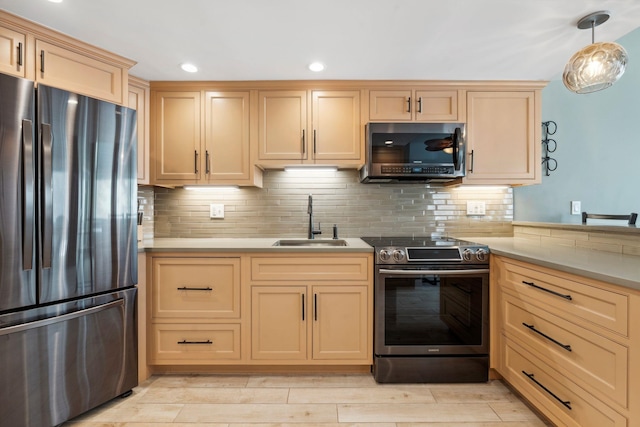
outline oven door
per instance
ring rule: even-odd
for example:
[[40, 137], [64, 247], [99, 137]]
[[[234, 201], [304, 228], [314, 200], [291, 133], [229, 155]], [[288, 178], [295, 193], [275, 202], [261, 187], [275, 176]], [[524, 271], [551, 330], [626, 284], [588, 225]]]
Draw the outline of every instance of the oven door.
[[375, 323], [374, 352], [376, 356], [444, 355], [487, 355], [489, 350], [488, 302], [489, 298], [489, 268], [474, 268], [455, 266], [443, 268], [409, 266], [378, 266], [375, 279], [374, 318]]

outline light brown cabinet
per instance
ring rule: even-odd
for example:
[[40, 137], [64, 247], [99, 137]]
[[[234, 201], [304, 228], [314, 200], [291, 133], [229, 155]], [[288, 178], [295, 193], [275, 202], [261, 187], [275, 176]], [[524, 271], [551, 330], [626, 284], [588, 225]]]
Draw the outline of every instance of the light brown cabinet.
[[521, 185], [541, 183], [541, 164], [540, 91], [530, 91], [467, 91], [467, 118], [466, 135], [467, 147], [466, 176], [462, 183], [471, 184]]
[[250, 91], [152, 91], [152, 136], [154, 156], [153, 165], [155, 170], [153, 183], [161, 185], [218, 184], [261, 185], [261, 174], [253, 167], [251, 152]]
[[370, 90], [369, 95], [369, 121], [396, 122], [414, 121], [419, 122], [464, 122], [464, 91], [453, 89], [444, 89], [440, 90], [424, 88], [425, 89], [379, 90]]
[[259, 91], [259, 113], [258, 126], [259, 140], [258, 163], [266, 167], [276, 167], [291, 164], [328, 164], [355, 167], [363, 162], [363, 150], [360, 94], [360, 90], [293, 90], [289, 91], [271, 90]]
[[123, 105], [128, 105], [128, 70], [135, 62], [87, 44], [3, 11], [0, 11], [0, 72], [30, 79], [35, 82]]
[[26, 34], [7, 28], [0, 26], [0, 72], [6, 74], [13, 75], [19, 77], [25, 77], [25, 64]]
[[634, 356], [638, 349], [638, 314], [640, 298], [637, 293], [602, 282], [507, 258], [492, 255], [491, 277], [495, 308], [493, 316], [492, 364], [507, 381], [557, 425], [581, 427], [637, 425], [640, 415], [640, 365]]
[[251, 357], [254, 362], [277, 364], [346, 364], [367, 365], [372, 363], [372, 296], [371, 279], [368, 271], [371, 261], [369, 256], [326, 257], [306, 257], [291, 254], [287, 257], [252, 257], [251, 280]]
[[137, 178], [138, 184], [150, 184], [149, 157], [149, 100], [150, 96], [149, 87], [149, 83], [130, 75], [129, 80], [129, 88], [128, 107], [136, 110], [137, 114]]
[[148, 354], [150, 365], [231, 363], [237, 363], [241, 358], [241, 285], [240, 280], [241, 258], [213, 256], [189, 257], [152, 257], [151, 267], [150, 312]]

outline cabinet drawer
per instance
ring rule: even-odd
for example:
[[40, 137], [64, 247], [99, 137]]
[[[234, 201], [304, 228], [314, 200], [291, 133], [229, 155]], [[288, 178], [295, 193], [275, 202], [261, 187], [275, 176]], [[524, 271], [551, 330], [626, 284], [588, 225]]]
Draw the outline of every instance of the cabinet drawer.
[[577, 281], [574, 276], [566, 275], [554, 275], [541, 271], [532, 269], [513, 263], [504, 262], [504, 279], [501, 284], [506, 291], [514, 293], [524, 300], [532, 299], [540, 302], [549, 310], [553, 310], [563, 317], [569, 318], [574, 317], [582, 324], [599, 326], [624, 336], [628, 336], [628, 296], [599, 288]]
[[[504, 377], [526, 397], [534, 402], [536, 407], [551, 419], [555, 424], [570, 427], [627, 427], [627, 419], [570, 381], [562, 378], [560, 374], [513, 342], [505, 338], [503, 347]], [[571, 409], [562, 404], [560, 400], [566, 402]]]
[[504, 331], [507, 336], [518, 340], [536, 350], [541, 357], [564, 375], [604, 399], [610, 398], [623, 407], [627, 407], [628, 348], [614, 342], [514, 297], [503, 293], [502, 298], [502, 307], [504, 318]]
[[152, 313], [154, 318], [175, 318], [179, 317], [196, 318], [240, 318], [240, 258], [153, 258], [153, 309]]
[[251, 279], [255, 281], [266, 280], [271, 281], [276, 280], [280, 281], [295, 280], [323, 281], [344, 280], [356, 280], [361, 281], [368, 280], [371, 268], [368, 261], [369, 257], [339, 257], [308, 258], [282, 257], [254, 257], [251, 261]]
[[240, 324], [155, 324], [152, 326], [154, 347], [151, 352], [151, 363], [160, 364], [168, 364], [178, 362], [190, 361], [203, 362], [217, 360], [240, 360]]

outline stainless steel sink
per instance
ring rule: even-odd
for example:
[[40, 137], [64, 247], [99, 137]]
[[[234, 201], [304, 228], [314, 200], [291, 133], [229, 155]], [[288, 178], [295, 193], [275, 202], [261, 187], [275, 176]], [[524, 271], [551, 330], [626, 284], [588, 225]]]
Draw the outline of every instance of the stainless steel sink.
[[339, 239], [284, 239], [278, 240], [272, 246], [281, 246], [304, 247], [333, 247], [348, 246], [348, 244], [345, 240]]

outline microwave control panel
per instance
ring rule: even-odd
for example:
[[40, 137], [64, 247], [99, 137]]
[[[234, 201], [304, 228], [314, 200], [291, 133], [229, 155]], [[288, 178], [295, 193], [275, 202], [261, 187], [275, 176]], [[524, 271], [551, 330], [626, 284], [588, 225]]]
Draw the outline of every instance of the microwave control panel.
[[401, 174], [418, 174], [441, 175], [450, 175], [454, 174], [454, 170], [453, 166], [432, 166], [410, 165], [383, 165], [381, 168], [381, 173], [384, 174], [396, 175]]

